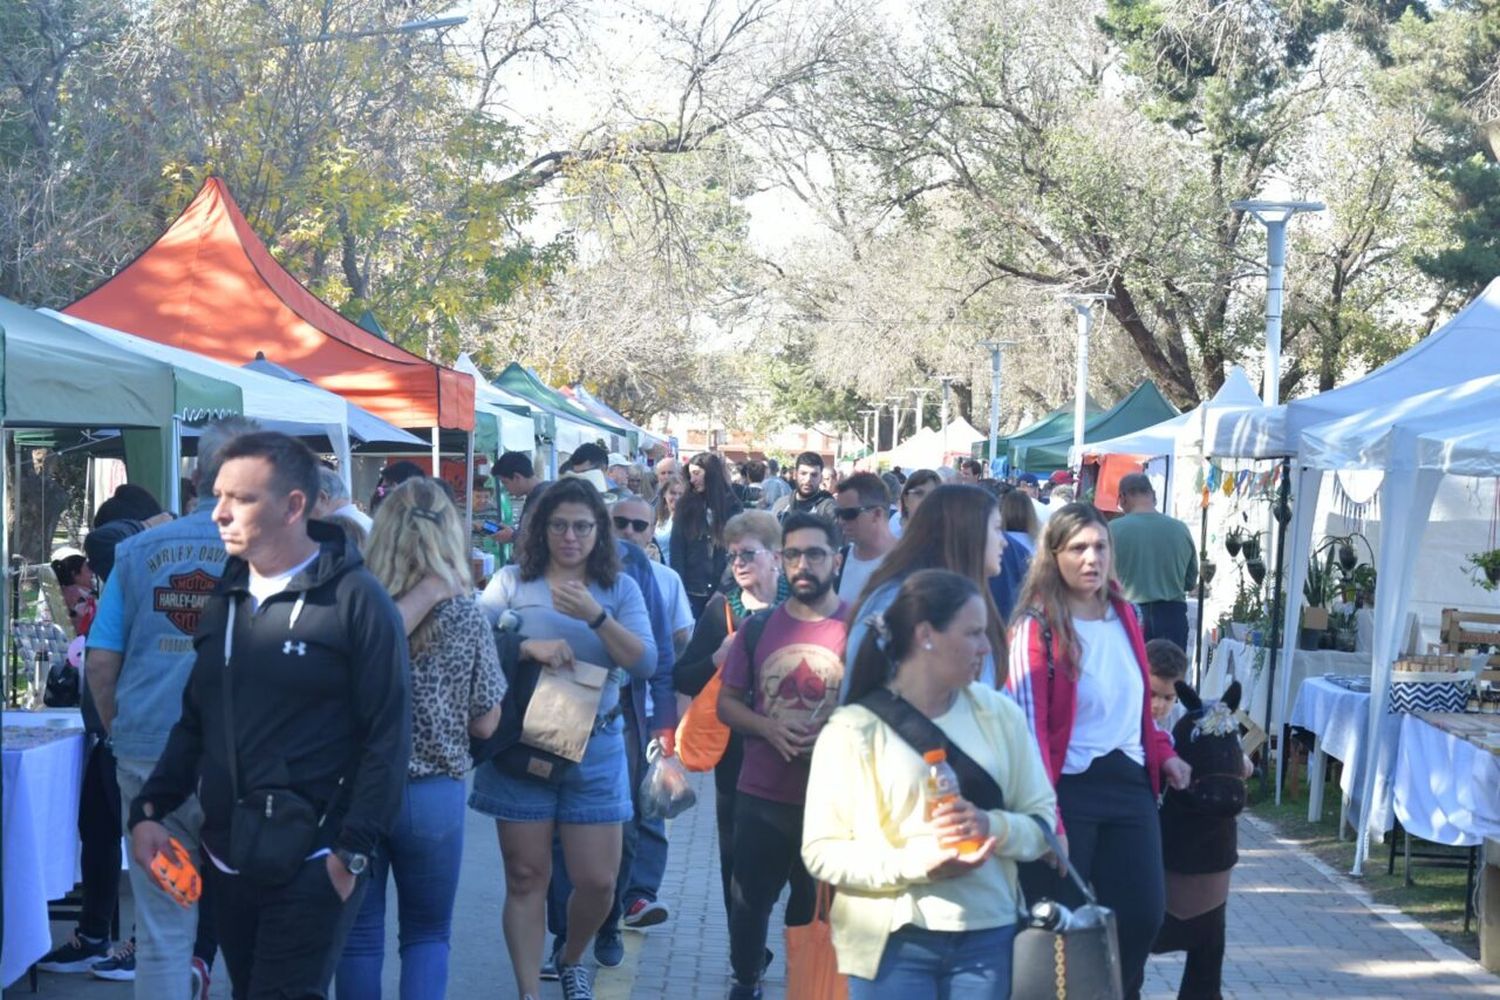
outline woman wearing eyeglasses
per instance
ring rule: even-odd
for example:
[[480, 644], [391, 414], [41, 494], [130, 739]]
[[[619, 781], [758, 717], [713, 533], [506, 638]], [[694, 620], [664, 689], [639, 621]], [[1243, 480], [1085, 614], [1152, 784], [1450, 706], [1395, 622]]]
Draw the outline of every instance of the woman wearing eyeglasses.
[[493, 759], [476, 769], [469, 806], [496, 819], [507, 882], [502, 925], [521, 997], [538, 997], [554, 831], [559, 835], [573, 890], [568, 907], [568, 935], [557, 964], [566, 1000], [592, 998], [591, 971], [581, 963], [586, 945], [596, 936], [612, 906], [622, 847], [622, 824], [633, 816], [619, 704], [622, 675], [645, 679], [656, 669], [656, 650], [649, 617], [638, 585], [620, 571], [611, 518], [598, 491], [584, 479], [566, 478], [550, 486], [527, 512], [527, 528], [520, 540], [517, 562], [497, 572], [479, 602], [493, 621], [507, 610], [519, 616], [524, 655], [553, 670], [581, 661], [610, 669], [583, 758], [558, 783], [504, 772]]
[[[674, 683], [679, 694], [695, 697], [722, 666], [734, 634], [750, 614], [782, 603], [790, 590], [780, 568], [781, 529], [776, 517], [767, 511], [747, 511], [730, 519], [724, 528], [724, 542], [734, 584], [709, 598], [695, 625], [691, 638], [674, 666]], [[714, 770], [715, 780], [719, 853], [726, 915], [729, 909], [735, 799], [743, 751], [739, 736], [731, 735], [725, 754]]]
[[734, 494], [722, 459], [715, 453], [703, 452], [694, 456], [684, 469], [689, 486], [677, 505], [669, 546], [669, 564], [680, 573], [695, 615], [701, 615], [708, 599], [720, 585], [726, 566], [723, 530], [729, 519], [741, 511], [742, 507]]
[[935, 471], [928, 469], [920, 469], [913, 472], [903, 484], [899, 493], [898, 509], [891, 519], [891, 532], [899, 538], [902, 533], [903, 525], [908, 522], [927, 495], [943, 483]]

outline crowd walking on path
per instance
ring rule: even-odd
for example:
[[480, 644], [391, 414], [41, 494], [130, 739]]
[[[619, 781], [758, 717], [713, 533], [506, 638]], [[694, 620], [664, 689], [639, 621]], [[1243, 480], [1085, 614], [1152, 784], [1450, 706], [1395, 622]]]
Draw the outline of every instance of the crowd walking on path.
[[[492, 469], [511, 516], [502, 525], [489, 510], [467, 525], [449, 485], [406, 461], [386, 467], [367, 514], [350, 501], [342, 479], [299, 442], [234, 419], [209, 428], [200, 442], [195, 510], [159, 524], [152, 504], [113, 519], [101, 508], [85, 568], [105, 584], [95, 607], [78, 594], [89, 623], [87, 684], [95, 741], [93, 844], [129, 830], [135, 944], [109, 954], [107, 855], [85, 877], [85, 918], [42, 968], [133, 977], [139, 997], [205, 997], [219, 952], [236, 998], [379, 998], [383, 976], [387, 904], [394, 890], [402, 1000], [446, 996], [455, 900], [464, 853], [496, 849], [464, 841], [466, 812], [494, 818], [504, 902], [496, 921], [521, 997], [538, 1000], [548, 979], [570, 1000], [592, 998], [596, 974], [623, 961], [622, 928], [671, 925], [673, 903], [660, 895], [670, 844], [655, 781], [675, 769], [712, 770], [720, 881], [730, 954], [723, 989], [734, 1000], [758, 998], [781, 941], [770, 920], [783, 893], [790, 977], [809, 974], [799, 932], [828, 919], [833, 961], [855, 998], [1008, 998], [1035, 901], [1082, 906], [1076, 875], [1117, 918], [1122, 996], [1139, 997], [1150, 953], [1188, 950], [1182, 998], [1219, 995], [1236, 807], [1206, 812], [1172, 728], [1200, 754], [1222, 715], [1183, 686], [1176, 602], [1191, 580], [1148, 489], [1125, 490], [1127, 514], [1113, 523], [1087, 503], [1056, 503], [1041, 518], [1026, 485], [997, 483], [973, 468], [827, 480], [821, 455], [797, 455], [786, 480], [764, 463], [732, 469], [714, 452], [644, 468], [595, 446], [582, 446], [549, 483], [521, 453], [498, 455]], [[481, 589], [470, 556], [476, 535], [507, 556]], [[201, 896], [171, 872], [201, 871]]]

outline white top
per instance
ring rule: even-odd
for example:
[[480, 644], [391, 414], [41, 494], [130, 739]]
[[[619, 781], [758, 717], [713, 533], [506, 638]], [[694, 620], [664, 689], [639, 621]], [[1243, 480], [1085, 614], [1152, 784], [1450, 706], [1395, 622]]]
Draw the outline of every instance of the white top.
[[843, 565], [838, 591], [840, 599], [854, 605], [870, 577], [883, 560], [883, 556], [868, 560], [863, 560], [856, 557], [852, 547]]
[[691, 631], [696, 624], [687, 595], [679, 574], [667, 565], [652, 561], [651, 565], [658, 588], [665, 605], [673, 634], [685, 629]]
[[367, 535], [373, 530], [373, 519], [367, 514], [356, 506], [352, 500], [343, 506], [332, 512], [332, 515], [347, 517], [361, 526]]
[[1137, 763], [1144, 765], [1145, 757], [1141, 741], [1141, 722], [1145, 694], [1144, 681], [1124, 626], [1111, 611], [1106, 619], [1097, 621], [1072, 618], [1082, 648], [1081, 669], [1077, 687], [1075, 719], [1062, 773], [1075, 774], [1084, 772], [1094, 760], [1119, 749]]
[[249, 573], [248, 589], [257, 610], [268, 598], [284, 591], [295, 576], [316, 561], [320, 553], [320, 548], [305, 560], [281, 574], [269, 577], [261, 576], [251, 567]]

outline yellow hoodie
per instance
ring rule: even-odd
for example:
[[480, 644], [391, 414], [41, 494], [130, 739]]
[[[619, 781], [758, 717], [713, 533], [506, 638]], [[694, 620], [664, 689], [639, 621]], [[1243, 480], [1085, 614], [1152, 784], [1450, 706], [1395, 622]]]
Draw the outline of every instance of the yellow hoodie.
[[980, 930], [1006, 926], [1016, 921], [1021, 899], [1015, 862], [1034, 860], [1047, 851], [1043, 835], [1031, 816], [1040, 816], [1055, 828], [1055, 795], [1020, 707], [1000, 692], [974, 683], [961, 692], [950, 711], [933, 720], [949, 739], [994, 776], [1003, 792], [1006, 809], [989, 812], [991, 833], [998, 840], [995, 856], [973, 871], [953, 879], [928, 880], [924, 861], [932, 856], [934, 833], [925, 818], [926, 766], [917, 751], [867, 709], [854, 704], [835, 711], [819, 737], [812, 758], [804, 818], [802, 856], [811, 875], [837, 888], [831, 915], [832, 932], [840, 973], [874, 979], [889, 933], [907, 924], [938, 931]]

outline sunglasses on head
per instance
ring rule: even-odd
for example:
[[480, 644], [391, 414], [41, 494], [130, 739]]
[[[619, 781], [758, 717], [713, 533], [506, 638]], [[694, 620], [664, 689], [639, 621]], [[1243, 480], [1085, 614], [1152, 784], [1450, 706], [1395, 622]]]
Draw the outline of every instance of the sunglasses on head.
[[616, 515], [612, 518], [615, 529], [623, 531], [629, 528], [637, 532], [645, 532], [651, 525], [650, 521], [642, 519], [634, 519]]

